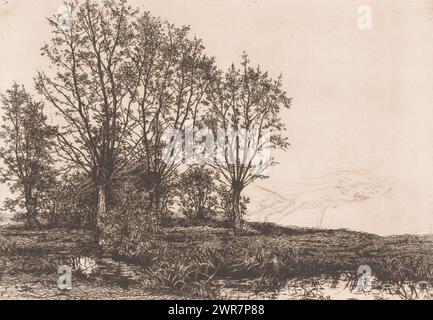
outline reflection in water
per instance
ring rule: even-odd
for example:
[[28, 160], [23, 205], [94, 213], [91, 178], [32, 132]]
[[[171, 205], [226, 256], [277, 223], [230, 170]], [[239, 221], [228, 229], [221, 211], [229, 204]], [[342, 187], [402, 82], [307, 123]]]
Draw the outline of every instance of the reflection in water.
[[89, 276], [95, 273], [96, 273], [97, 267], [98, 267], [97, 262], [95, 259], [88, 257], [75, 257], [71, 259], [71, 263], [72, 269], [73, 271], [77, 271], [84, 275]]
[[362, 290], [356, 287], [356, 284], [350, 279], [341, 278], [336, 280], [323, 277], [315, 277], [307, 279], [294, 279], [290, 280], [280, 288], [272, 290], [266, 289], [251, 289], [257, 284], [253, 281], [227, 280], [220, 281], [222, 288], [221, 293], [224, 298], [237, 299], [255, 299], [290, 300], [304, 299], [327, 300], [389, 300], [412, 299], [432, 299], [432, 291], [423, 282], [415, 284], [409, 282], [400, 284], [383, 284], [372, 277], [372, 286], [370, 290]]
[[88, 278], [98, 278], [100, 277], [110, 281], [116, 282], [120, 284], [129, 284], [141, 282], [143, 278], [143, 269], [139, 266], [120, 261], [115, 260], [109, 255], [103, 255], [92, 257], [84, 256], [78, 256], [66, 259], [66, 264], [72, 267], [72, 271]]
[[[386, 300], [409, 299], [433, 299], [433, 285], [425, 281], [415, 282], [406, 281], [392, 284], [379, 281], [373, 276], [370, 282], [371, 286], [364, 290], [359, 287], [359, 277], [344, 273], [339, 276], [333, 277], [328, 276], [291, 279], [277, 286], [271, 287], [264, 285], [264, 281], [255, 280], [224, 278], [216, 281], [216, 286], [221, 288], [220, 295], [222, 299], [252, 299], [291, 300], [304, 299], [327, 300]], [[87, 277], [100, 277], [125, 285], [142, 282], [144, 278], [144, 270], [138, 266], [113, 260], [110, 256], [102, 256], [97, 258], [78, 256], [67, 260], [74, 271]]]

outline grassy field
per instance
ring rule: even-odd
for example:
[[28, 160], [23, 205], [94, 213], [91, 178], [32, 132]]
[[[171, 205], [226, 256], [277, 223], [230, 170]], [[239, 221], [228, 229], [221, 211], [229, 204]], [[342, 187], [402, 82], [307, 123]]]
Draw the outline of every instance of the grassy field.
[[[206, 225], [162, 228], [161, 233], [133, 251], [124, 250], [112, 255], [105, 254], [93, 243], [91, 234], [86, 230], [53, 229], [38, 231], [27, 231], [17, 226], [0, 227], [0, 298], [95, 299], [115, 298], [122, 299], [199, 298], [234, 298], [232, 291], [227, 289], [235, 282], [239, 291], [267, 294], [277, 292], [295, 280], [304, 295], [299, 298], [325, 298], [325, 294], [310, 294], [313, 290], [320, 291], [320, 278], [335, 282], [344, 280], [349, 288], [354, 288], [358, 279], [357, 270], [360, 265], [368, 265], [371, 269], [379, 292], [387, 291], [400, 298], [410, 299], [419, 298], [421, 294], [430, 293], [433, 283], [433, 237], [408, 235], [384, 237], [345, 230], [323, 230], [280, 227], [270, 224], [249, 223], [243, 236], [235, 237], [229, 229]], [[64, 264], [73, 266], [73, 288], [65, 292], [57, 289], [57, 267]]]

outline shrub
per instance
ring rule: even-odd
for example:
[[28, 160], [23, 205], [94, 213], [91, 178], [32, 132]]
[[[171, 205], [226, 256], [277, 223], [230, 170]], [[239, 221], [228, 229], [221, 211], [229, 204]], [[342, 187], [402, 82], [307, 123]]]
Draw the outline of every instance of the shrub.
[[211, 216], [215, 213], [217, 206], [217, 198], [215, 180], [216, 178], [213, 171], [203, 166], [196, 166], [191, 168], [181, 175], [178, 185], [178, 195], [181, 212], [188, 218], [192, 218], [205, 219]]
[[148, 210], [150, 201], [146, 192], [140, 187], [140, 179], [137, 177], [131, 177], [115, 184], [110, 201], [111, 202], [106, 216], [101, 218], [104, 226], [104, 233], [107, 246], [114, 252], [136, 250], [140, 244], [148, 239], [149, 235], [153, 232], [156, 222], [151, 211]]
[[49, 226], [64, 227], [91, 227], [95, 225], [95, 218], [94, 214], [96, 209], [96, 192], [93, 183], [87, 177], [80, 173], [63, 176], [61, 180], [57, 181], [53, 181], [48, 190], [47, 195], [44, 199], [41, 217]]

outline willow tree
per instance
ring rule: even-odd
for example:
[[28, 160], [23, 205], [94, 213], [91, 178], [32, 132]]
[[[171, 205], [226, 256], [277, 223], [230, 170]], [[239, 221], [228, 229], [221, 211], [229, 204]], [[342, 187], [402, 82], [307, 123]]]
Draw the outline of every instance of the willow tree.
[[122, 170], [134, 155], [135, 146], [126, 141], [133, 128], [131, 121], [131, 104], [136, 98], [131, 90], [130, 69], [132, 62], [131, 57], [126, 54], [134, 36], [132, 21], [138, 12], [122, 1], [105, 1], [101, 4], [90, 0], [85, 1], [69, 3], [69, 18], [66, 24], [57, 15], [47, 19], [53, 31], [51, 41], [42, 48], [42, 54], [48, 58], [51, 67], [44, 72], [37, 72], [36, 87], [55, 111], [57, 124], [56, 136], [59, 156], [74, 168], [86, 172], [97, 189], [98, 198], [94, 221], [98, 235], [103, 229], [103, 220], [107, 210], [110, 189], [113, 180]]
[[237, 68], [233, 65], [224, 73], [220, 72], [209, 88], [207, 99], [210, 106], [207, 122], [217, 140], [215, 147], [216, 160], [209, 163], [219, 174], [229, 191], [230, 201], [229, 209], [235, 232], [242, 230], [242, 193], [247, 186], [256, 180], [268, 177], [269, 173], [269, 168], [277, 163], [271, 154], [271, 150], [279, 149], [284, 150], [288, 147], [288, 142], [284, 134], [286, 128], [281, 115], [281, 109], [290, 107], [291, 100], [283, 89], [281, 76], [276, 80], [272, 79], [267, 72], [263, 72], [259, 66], [251, 67], [247, 55], [244, 53], [241, 64], [241, 68]]

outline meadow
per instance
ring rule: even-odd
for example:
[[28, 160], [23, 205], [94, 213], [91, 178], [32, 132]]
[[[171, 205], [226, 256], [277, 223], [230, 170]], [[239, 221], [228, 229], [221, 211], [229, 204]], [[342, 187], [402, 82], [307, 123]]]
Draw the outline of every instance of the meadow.
[[[164, 226], [159, 233], [134, 249], [112, 252], [103, 252], [93, 240], [91, 232], [81, 229], [52, 228], [35, 231], [26, 230], [20, 226], [2, 226], [0, 232], [0, 298], [89, 299], [173, 299], [188, 298], [211, 299], [253, 298], [262, 299], [332, 299], [349, 298], [349, 294], [357, 291], [358, 268], [363, 265], [370, 266], [374, 280], [372, 284], [373, 298], [410, 299], [431, 298], [433, 279], [433, 236], [402, 235], [385, 237], [342, 229], [334, 230], [282, 227], [267, 223], [248, 223], [242, 235], [233, 235], [233, 231], [216, 222], [210, 223], [197, 222], [193, 224], [178, 220]], [[71, 290], [59, 290], [57, 286], [57, 268], [64, 264], [73, 266], [73, 286]], [[340, 295], [328, 294], [330, 289], [341, 287]]]

